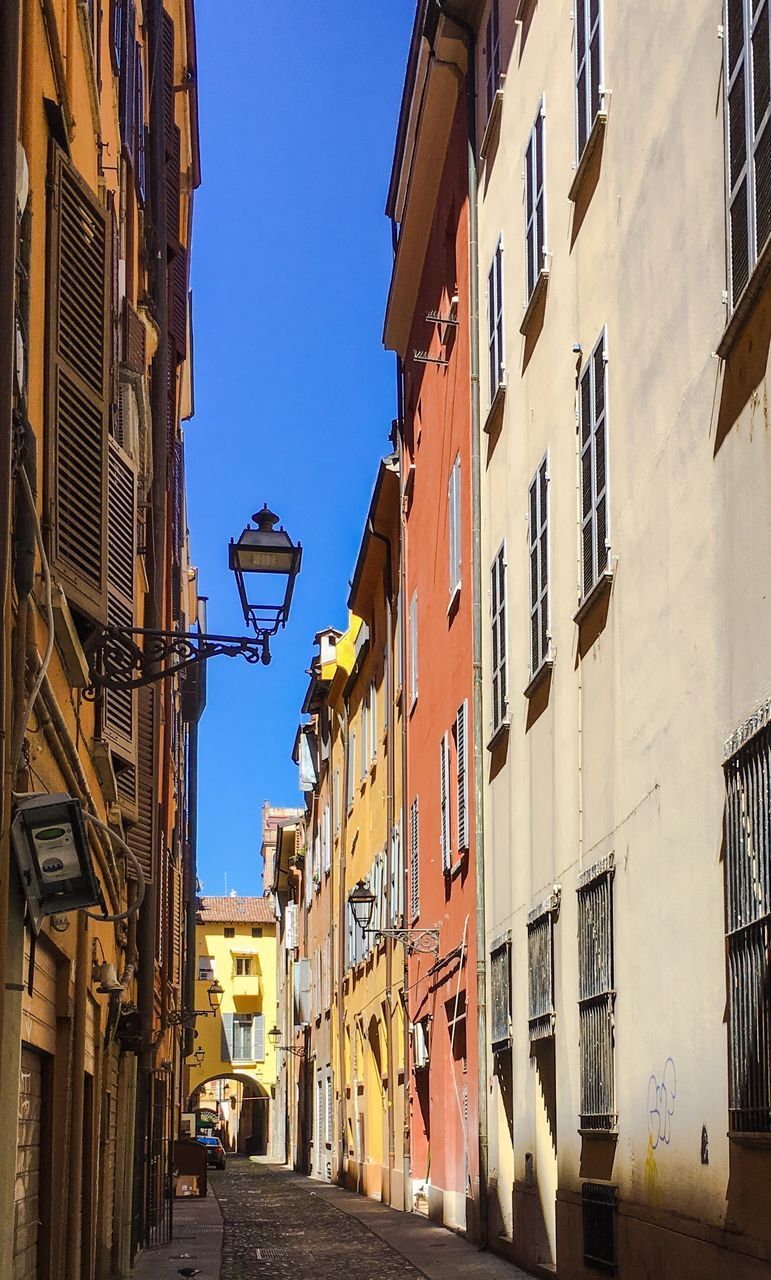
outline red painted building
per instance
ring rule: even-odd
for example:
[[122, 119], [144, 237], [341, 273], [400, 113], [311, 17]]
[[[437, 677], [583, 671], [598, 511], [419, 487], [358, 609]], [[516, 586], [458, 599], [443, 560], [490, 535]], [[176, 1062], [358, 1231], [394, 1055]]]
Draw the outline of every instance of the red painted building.
[[407, 1003], [411, 1029], [409, 1059], [409, 1145], [414, 1206], [438, 1221], [475, 1233], [479, 1172], [472, 699], [471, 442], [467, 106], [464, 74], [467, 57], [460, 29], [439, 16], [436, 6], [420, 3], [411, 44], [388, 205], [398, 236], [385, 327], [385, 346], [396, 351], [401, 360], [404, 551], [401, 606], [405, 624], [404, 705], [406, 714], [405, 839], [408, 868], [407, 927], [439, 930], [439, 953], [413, 953], [408, 960]]

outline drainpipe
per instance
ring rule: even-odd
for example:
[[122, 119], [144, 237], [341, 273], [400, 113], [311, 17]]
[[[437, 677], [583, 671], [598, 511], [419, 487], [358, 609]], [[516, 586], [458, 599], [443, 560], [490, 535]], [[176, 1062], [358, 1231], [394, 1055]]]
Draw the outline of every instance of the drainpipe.
[[340, 1084], [338, 1184], [345, 1186], [345, 1154], [347, 1147], [347, 1114], [345, 1085], [346, 1073], [345, 1043], [344, 1039], [345, 1017], [344, 982], [347, 933], [347, 916], [345, 892], [346, 878], [346, 855], [348, 800], [347, 791], [349, 743], [349, 723], [347, 703], [344, 703], [344, 716], [340, 727], [343, 737], [343, 763], [339, 866], [340, 883], [338, 889], [338, 919], [340, 923], [338, 953], [337, 1009], [338, 1023], [338, 1064]]
[[70, 1109], [70, 1142], [68, 1176], [69, 1190], [67, 1213], [67, 1235], [65, 1265], [66, 1280], [81, 1280], [81, 1237], [83, 1184], [82, 1177], [85, 1083], [86, 1010], [89, 981], [89, 927], [85, 912], [78, 912], [74, 985], [73, 1045]]
[[[383, 544], [385, 557], [386, 617], [386, 633], [388, 637], [384, 677], [387, 714], [387, 735], [386, 739], [387, 769], [386, 824], [388, 842], [386, 864], [388, 871], [386, 886], [386, 918], [390, 925], [392, 918], [391, 878], [390, 870], [393, 842], [392, 835], [394, 823], [394, 781], [395, 775], [393, 722], [394, 718], [392, 662], [392, 606], [393, 584], [391, 539], [375, 529], [371, 518], [368, 523], [369, 534]], [[391, 1206], [393, 1173], [395, 1164], [394, 1099], [395, 1086], [394, 1067], [393, 1025], [394, 1016], [392, 1003], [394, 938], [386, 939], [386, 997], [388, 1014], [386, 1047], [387, 1055], [388, 1098], [387, 1109], [388, 1145], [388, 1179], [387, 1202]]]
[[[185, 965], [182, 1007], [189, 1009], [195, 1008], [196, 942], [197, 835], [199, 721], [195, 720], [189, 724], [188, 735], [188, 810], [187, 853], [188, 893], [186, 927]], [[186, 1059], [193, 1053], [195, 1037], [193, 1027], [184, 1030], [183, 1045], [183, 1055]]]
[[476, 32], [468, 22], [452, 13], [445, 0], [435, 0], [440, 12], [464, 31], [467, 46], [468, 169], [469, 225], [469, 299], [471, 411], [472, 505], [472, 563], [474, 791], [475, 795], [474, 840], [476, 903], [478, 1100], [479, 1137], [479, 1246], [485, 1247], [488, 1236], [487, 1209], [488, 1131], [486, 1078], [487, 1073], [486, 931], [483, 796], [482, 631], [481, 503], [479, 328], [478, 239], [478, 179], [476, 157]]

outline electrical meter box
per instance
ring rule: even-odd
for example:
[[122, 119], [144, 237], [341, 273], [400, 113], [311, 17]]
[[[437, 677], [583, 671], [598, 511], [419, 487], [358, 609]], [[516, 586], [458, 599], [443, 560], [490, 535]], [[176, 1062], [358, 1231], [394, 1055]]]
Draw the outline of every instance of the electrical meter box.
[[65, 794], [38, 794], [18, 799], [11, 834], [22, 886], [27, 901], [30, 918], [35, 934], [39, 934], [45, 916], [102, 904], [102, 897], [94, 874], [82, 810], [80, 802]]

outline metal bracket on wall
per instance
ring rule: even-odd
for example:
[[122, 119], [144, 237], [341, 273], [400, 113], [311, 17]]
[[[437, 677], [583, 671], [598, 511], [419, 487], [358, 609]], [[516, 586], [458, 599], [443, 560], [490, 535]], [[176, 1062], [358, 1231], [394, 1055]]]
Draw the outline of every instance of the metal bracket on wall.
[[133, 689], [170, 677], [187, 668], [215, 656], [242, 657], [250, 664], [262, 663], [267, 666], [271, 660], [268, 631], [258, 631], [256, 638], [188, 632], [130, 628], [109, 625], [98, 627], [84, 648], [89, 667], [90, 683], [84, 695], [93, 699], [99, 689], [124, 690]]

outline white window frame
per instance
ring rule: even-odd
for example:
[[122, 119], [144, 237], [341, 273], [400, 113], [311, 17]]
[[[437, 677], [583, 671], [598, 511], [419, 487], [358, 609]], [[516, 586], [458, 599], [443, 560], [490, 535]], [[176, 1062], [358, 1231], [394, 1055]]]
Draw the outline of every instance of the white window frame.
[[[753, 18], [751, 0], [742, 0], [742, 17], [741, 48], [731, 71], [732, 45], [728, 2], [724, 7], [724, 99], [727, 273], [729, 315], [735, 310], [771, 237], [771, 219], [768, 232], [762, 244], [758, 244], [758, 220], [757, 153], [771, 127], [771, 102], [766, 106], [759, 124], [754, 120], [756, 70], [753, 55], [753, 39], [761, 22], [771, 23], [771, 0], [761, 0]], [[743, 189], [745, 193], [745, 228], [747, 235], [747, 277], [737, 290], [734, 280], [732, 213]], [[731, 98], [741, 78], [745, 84], [740, 116], [744, 137], [744, 159], [734, 180], [731, 171], [731, 139], [732, 127]]]
[[[542, 272], [546, 270], [548, 261], [547, 240], [546, 159], [545, 95], [542, 95], [524, 154], [525, 195], [525, 291], [526, 303], [530, 301]], [[540, 184], [538, 180], [538, 166], [540, 152]], [[536, 243], [540, 228], [540, 243]], [[540, 206], [540, 218], [538, 212]]]
[[252, 969], [253, 956], [240, 955], [235, 957], [235, 977], [250, 977], [254, 976]]
[[439, 770], [440, 794], [440, 848], [442, 869], [444, 873], [448, 873], [451, 867], [452, 848], [450, 818], [450, 753], [449, 734], [445, 732], [440, 742], [440, 766]]
[[486, 116], [489, 117], [500, 83], [501, 73], [500, 26], [500, 9], [499, 0], [491, 0], [487, 17], [486, 30], [485, 85]]
[[505, 386], [506, 380], [504, 353], [505, 348], [503, 262], [503, 237], [501, 233], [496, 246], [488, 273], [487, 297], [488, 317], [488, 368], [489, 390], [488, 407], [491, 407], [500, 387]]
[[418, 677], [419, 673], [418, 654], [418, 592], [416, 588], [413, 593], [410, 603], [409, 617], [409, 704], [411, 709], [415, 704], [418, 697]]
[[[578, 428], [581, 566], [581, 601], [587, 600], [602, 579], [610, 575], [611, 528], [610, 513], [608, 377], [607, 331], [604, 327], [580, 373], [578, 393]], [[602, 409], [597, 413], [597, 370], [599, 366], [603, 381]], [[603, 445], [603, 480], [598, 482], [598, 438], [601, 434]], [[598, 548], [598, 536], [601, 519], [604, 523], [604, 562]], [[587, 538], [591, 539], [592, 563], [588, 567], [586, 559]], [[587, 388], [589, 417], [586, 422], [585, 388]]]
[[[594, 0], [574, 0], [575, 94], [575, 131], [576, 167], [579, 164], [598, 116], [605, 110], [604, 79], [604, 0], [597, 0], [597, 13], [594, 23], [591, 22], [591, 6]], [[596, 39], [598, 49], [597, 62], [597, 109], [592, 112], [592, 47]], [[579, 130], [579, 105], [581, 92], [580, 79], [585, 70], [589, 74], [585, 75], [583, 92], [585, 112], [585, 136], [582, 143]], [[579, 13], [582, 20], [583, 40], [581, 36]]]
[[376, 759], [378, 747], [377, 737], [378, 729], [377, 704], [377, 687], [375, 679], [373, 678], [370, 685], [369, 692], [369, 733], [370, 737], [369, 750], [369, 760], [370, 768]]
[[449, 596], [451, 605], [461, 590], [461, 460], [459, 452], [455, 459], [448, 484], [448, 530], [449, 552]]
[[[233, 1016], [232, 1033], [232, 1046], [233, 1062], [246, 1062], [255, 1061], [252, 1057], [253, 1047], [252, 1041], [253, 1025], [253, 1014], [240, 1014], [236, 1012]], [[237, 1041], [236, 1030], [237, 1026], [239, 1031], [241, 1041], [247, 1039], [248, 1054], [237, 1053]], [[239, 1049], [244, 1044], [238, 1044]]]
[[[507, 625], [508, 601], [507, 596], [507, 563], [506, 540], [501, 543], [492, 563], [490, 573], [491, 680], [491, 727], [493, 736], [509, 721], [508, 644]], [[499, 586], [502, 580], [503, 586], [502, 593]]]
[[550, 534], [550, 489], [549, 456], [547, 449], [529, 485], [528, 497], [529, 594], [530, 598], [530, 674], [533, 679], [551, 658], [550, 603], [550, 577], [551, 557]]

